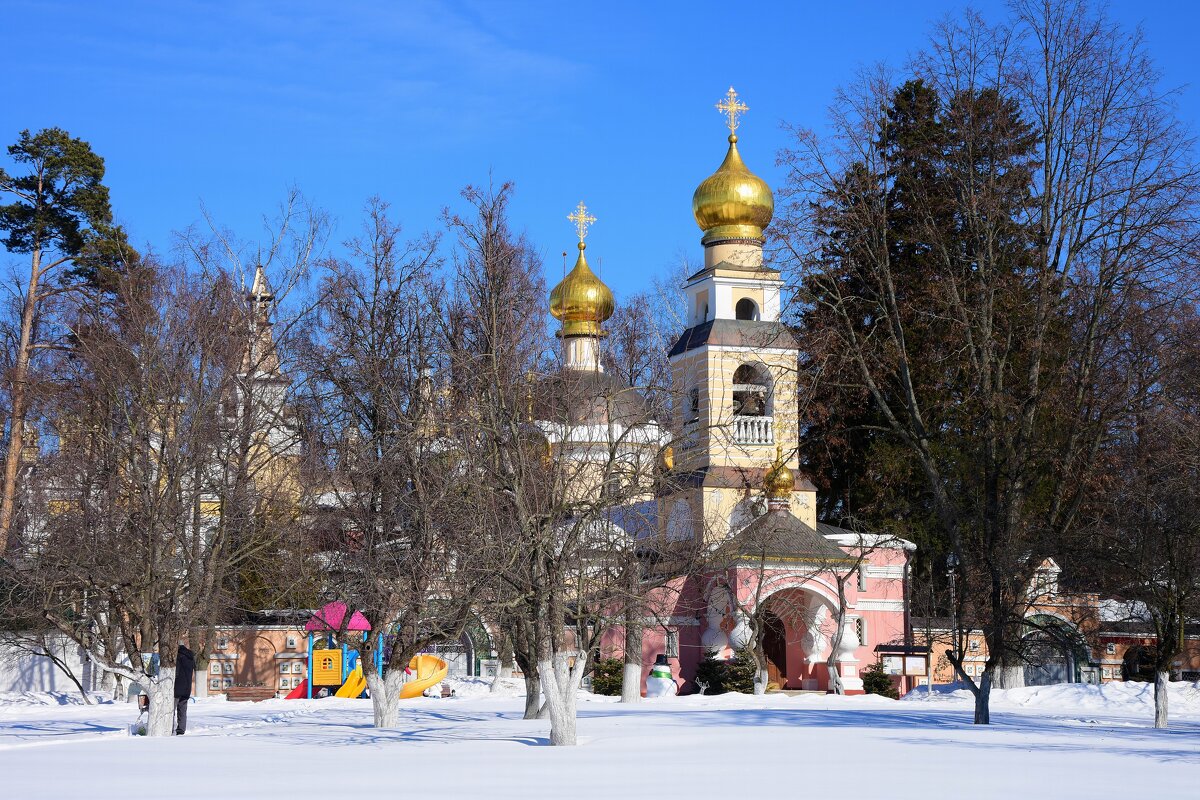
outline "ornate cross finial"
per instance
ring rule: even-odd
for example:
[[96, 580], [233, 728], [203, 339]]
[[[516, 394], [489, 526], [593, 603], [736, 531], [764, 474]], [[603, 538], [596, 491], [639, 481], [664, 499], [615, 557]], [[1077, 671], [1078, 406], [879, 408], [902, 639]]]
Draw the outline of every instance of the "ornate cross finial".
[[568, 220], [575, 223], [576, 228], [580, 244], [582, 244], [587, 234], [589, 225], [595, 222], [597, 218], [595, 216], [588, 214], [585, 204], [581, 201], [573, 213], [567, 216]]
[[734, 134], [739, 124], [739, 116], [750, 109], [747, 105], [739, 100], [737, 92], [731, 86], [726, 94], [725, 98], [716, 104], [716, 108], [727, 117], [727, 126], [732, 134]]

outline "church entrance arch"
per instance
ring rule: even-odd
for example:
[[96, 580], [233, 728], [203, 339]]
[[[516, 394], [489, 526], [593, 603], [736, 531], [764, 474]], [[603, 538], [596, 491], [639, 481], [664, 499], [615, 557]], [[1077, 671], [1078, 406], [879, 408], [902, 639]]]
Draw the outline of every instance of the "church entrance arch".
[[763, 651], [767, 661], [768, 681], [768, 687], [772, 685], [776, 688], [787, 688], [788, 676], [787, 645], [787, 632], [783, 621], [770, 609], [763, 611]]
[[817, 592], [795, 584], [782, 586], [760, 601], [763, 627], [762, 646], [768, 665], [768, 681], [781, 689], [825, 690], [829, 684], [825, 662], [831, 633], [828, 629], [833, 618], [827, 599]]

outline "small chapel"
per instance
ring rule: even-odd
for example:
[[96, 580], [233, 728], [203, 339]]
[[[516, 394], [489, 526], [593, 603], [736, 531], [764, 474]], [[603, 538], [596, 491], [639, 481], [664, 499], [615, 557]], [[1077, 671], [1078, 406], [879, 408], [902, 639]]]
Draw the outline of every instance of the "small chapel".
[[[656, 662], [665, 657], [681, 693], [697, 691], [696, 669], [703, 658], [728, 659], [757, 640], [766, 659], [769, 689], [829, 691], [833, 669], [847, 694], [862, 692], [860, 670], [906, 642], [908, 563], [915, 546], [903, 540], [841, 529], [816, 519], [816, 487], [799, 470], [798, 344], [781, 317], [784, 283], [780, 271], [764, 259], [764, 237], [775, 210], [772, 190], [742, 161], [736, 132], [745, 106], [732, 88], [718, 105], [730, 130], [724, 161], [694, 191], [692, 212], [702, 234], [703, 268], [685, 280], [687, 326], [669, 349], [675, 420], [656, 420], [638, 392], [605, 373], [602, 361], [603, 325], [615, 311], [614, 295], [586, 263], [584, 238], [591, 218], [583, 204], [568, 218], [578, 226], [579, 252], [575, 266], [550, 293], [550, 313], [559, 321], [563, 352], [561, 373], [539, 388], [539, 406], [532, 415], [552, 442], [586, 460], [590, 448], [617, 441], [635, 457], [661, 452], [659, 468], [671, 477], [628, 514], [630, 537], [649, 527], [664, 541], [695, 541], [714, 555], [711, 569], [667, 582], [650, 594], [642, 639], [643, 682]], [[623, 657], [625, 636], [619, 625], [606, 636], [601, 655]], [[548, 421], [561, 419], [562, 403], [574, 410], [566, 427]], [[919, 679], [895, 676], [903, 691]]]

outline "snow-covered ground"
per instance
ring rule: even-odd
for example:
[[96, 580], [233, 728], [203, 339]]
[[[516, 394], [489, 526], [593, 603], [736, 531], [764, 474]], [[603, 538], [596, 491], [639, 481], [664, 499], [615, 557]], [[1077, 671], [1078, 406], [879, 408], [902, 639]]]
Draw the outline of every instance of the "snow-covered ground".
[[495, 696], [480, 681], [455, 682], [455, 698], [404, 701], [400, 730], [373, 730], [368, 700], [269, 701], [255, 704], [206, 700], [191, 705], [188, 736], [154, 740], [126, 735], [136, 713], [131, 704], [82, 705], [68, 694], [0, 696], [0, 767], [6, 797], [308, 798], [368, 796], [439, 798], [575, 798], [652, 797], [660, 799], [765, 795], [839, 797], [1090, 798], [1130, 794], [1152, 797], [1194, 797], [1200, 782], [1200, 691], [1189, 684], [1172, 684], [1172, 730], [1153, 731], [1151, 689], [1148, 685], [1062, 686], [995, 692], [991, 727], [971, 726], [971, 698], [965, 691], [916, 696], [899, 702], [876, 697], [742, 696], [668, 698], [625, 707], [613, 699], [581, 695], [579, 748], [546, 748], [548, 722], [522, 720], [519, 684]]

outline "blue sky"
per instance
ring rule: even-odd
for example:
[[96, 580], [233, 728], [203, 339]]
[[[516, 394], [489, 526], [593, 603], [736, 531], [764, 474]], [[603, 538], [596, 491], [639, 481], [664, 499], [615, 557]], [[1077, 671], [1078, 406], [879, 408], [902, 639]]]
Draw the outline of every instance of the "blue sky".
[[[89, 141], [106, 160], [115, 208], [137, 242], [166, 250], [175, 231], [200, 220], [202, 205], [220, 222], [249, 239], [292, 184], [336, 218], [335, 243], [356, 232], [364, 200], [375, 193], [388, 201], [410, 235], [436, 226], [439, 213], [467, 182], [513, 179], [517, 186], [513, 217], [543, 252], [551, 284], [561, 273], [561, 255], [575, 240], [566, 216], [581, 199], [599, 219], [589, 238], [589, 252], [619, 296], [645, 288], [684, 256], [700, 258], [699, 234], [689, 210], [692, 190], [721, 163], [726, 132], [713, 105], [731, 83], [751, 107], [739, 131], [743, 158], [774, 187], [779, 181], [774, 152], [785, 143], [781, 122], [819, 127], [836, 86], [850, 82], [859, 68], [881, 61], [898, 68], [926, 39], [931, 22], [965, 7], [959, 0], [742, 2], [227, 2], [71, 2], [0, 0], [0, 71], [6, 78], [0, 110], [0, 143], [13, 142], [19, 130], [58, 125]], [[1184, 86], [1197, 79], [1194, 54], [1200, 11], [1195, 2], [1121, 1], [1110, 7], [1121, 22], [1143, 25], [1166, 86]], [[1198, 88], [1188, 87], [1179, 106], [1182, 118], [1200, 129]], [[997, 18], [1003, 3], [982, 1], [973, 6]]]

